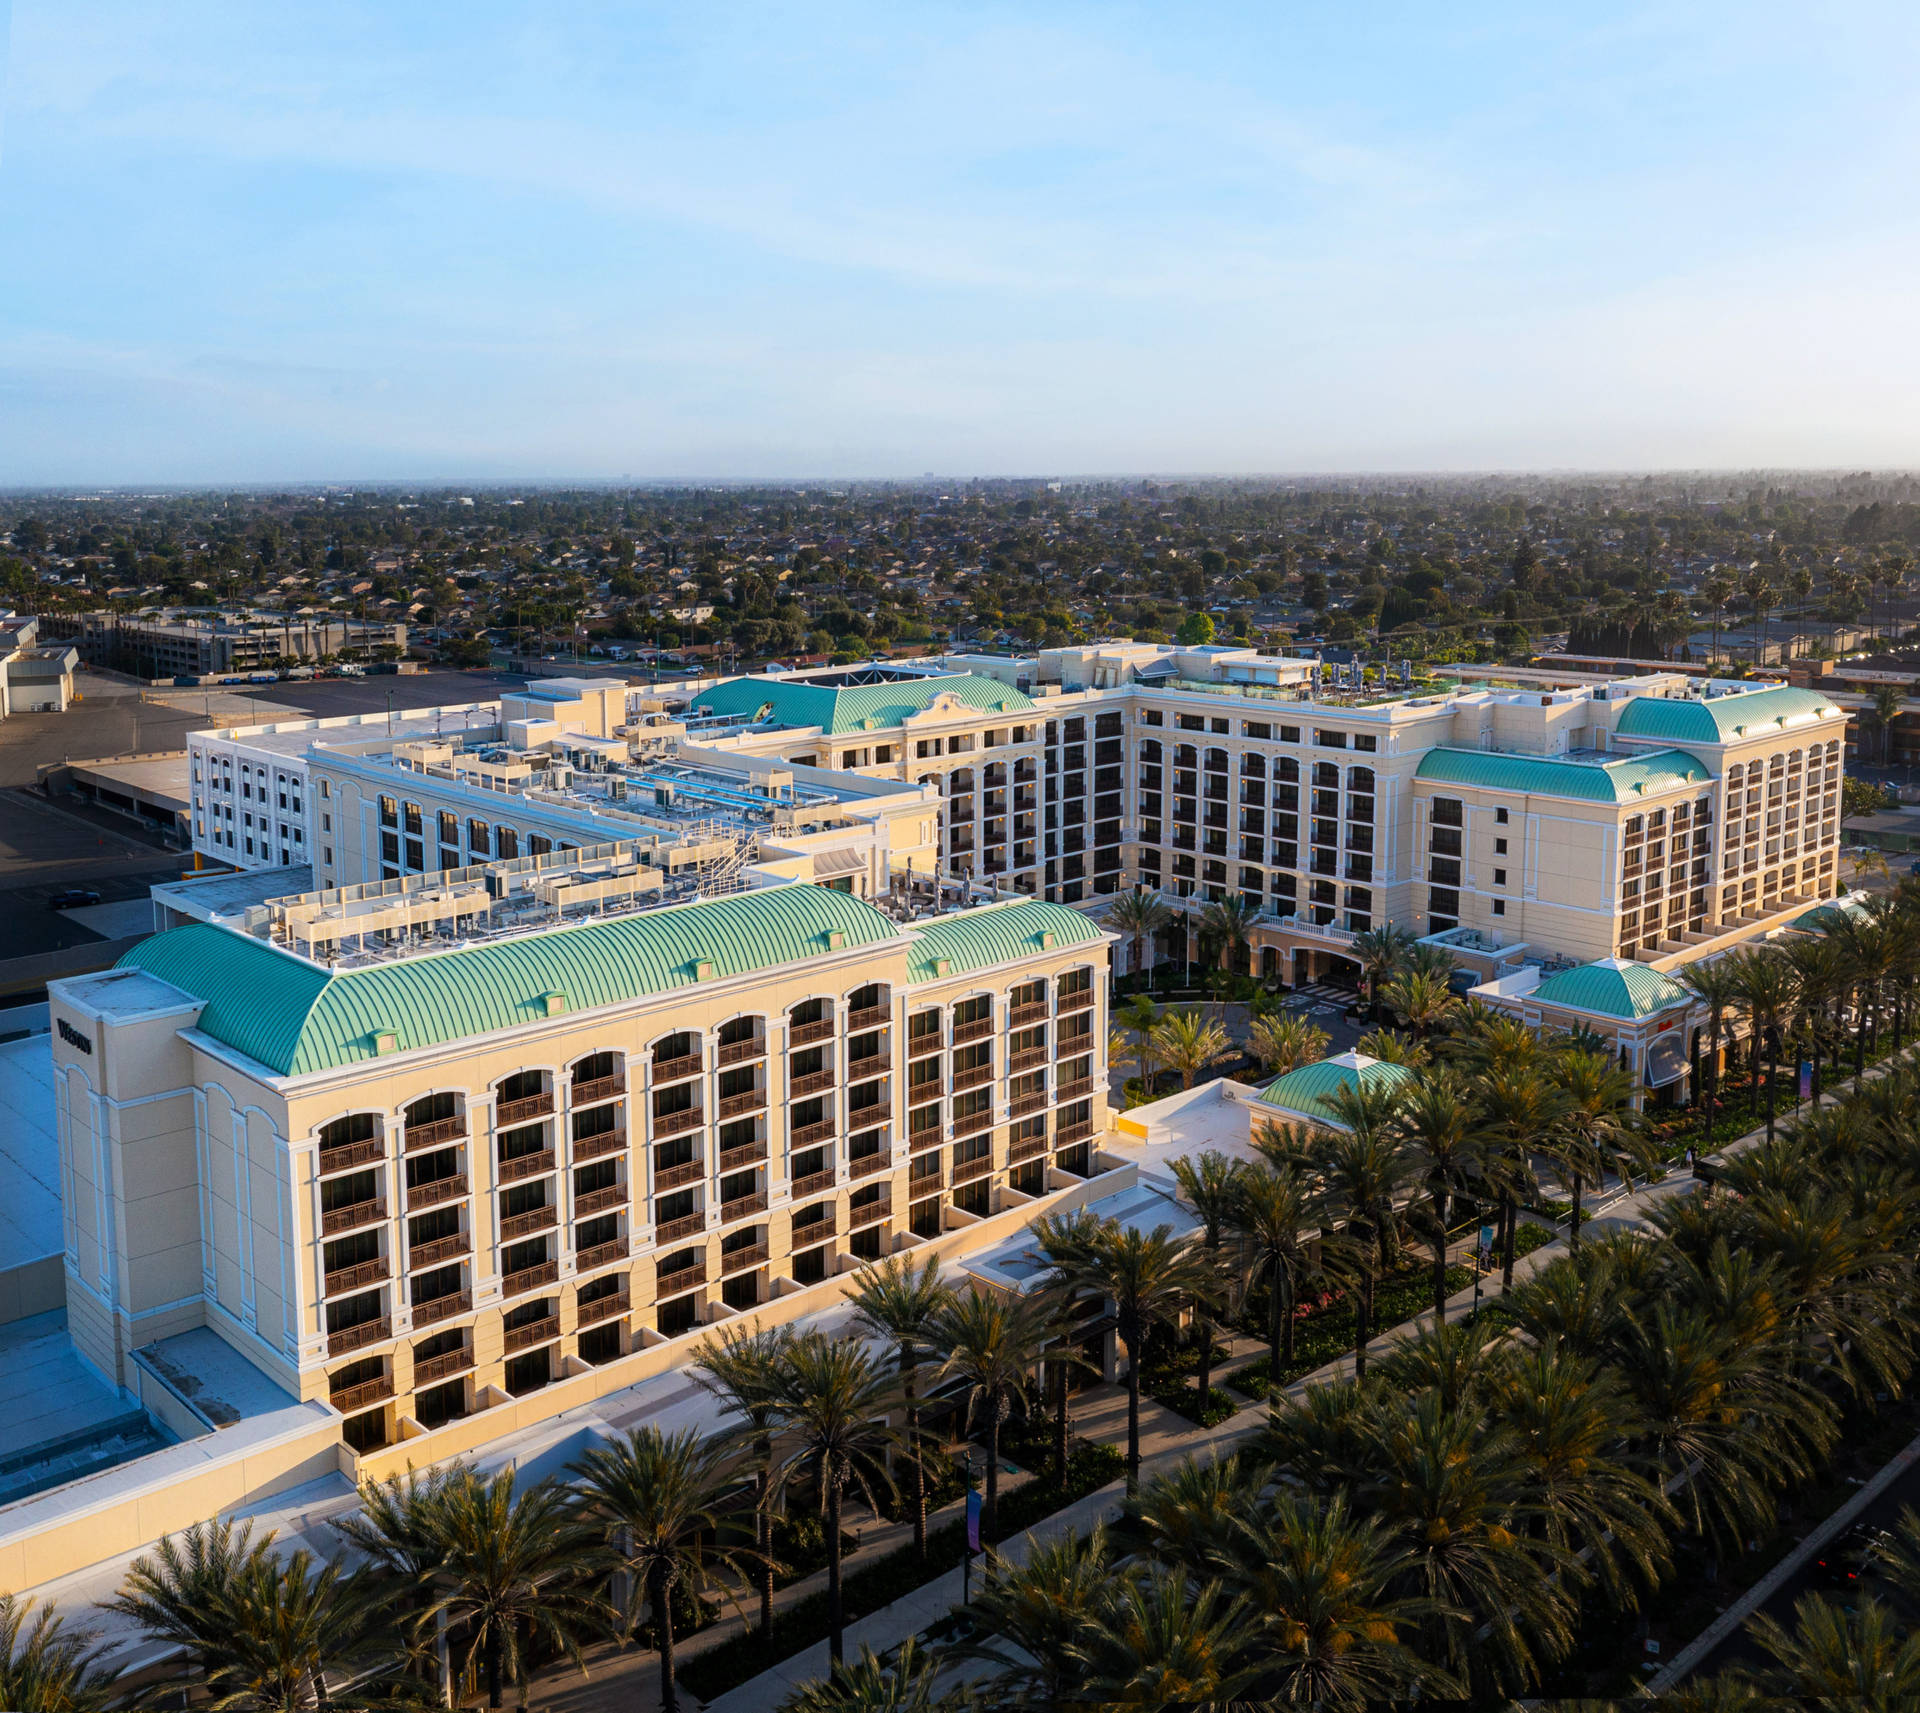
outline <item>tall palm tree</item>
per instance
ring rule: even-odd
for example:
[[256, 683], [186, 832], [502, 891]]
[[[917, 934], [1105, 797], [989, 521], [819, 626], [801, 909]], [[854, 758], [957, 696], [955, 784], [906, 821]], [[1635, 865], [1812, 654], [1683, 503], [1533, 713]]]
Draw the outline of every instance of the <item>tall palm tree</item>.
[[604, 1565], [599, 1533], [578, 1511], [568, 1493], [558, 1484], [542, 1482], [518, 1490], [513, 1470], [489, 1478], [467, 1471], [444, 1488], [434, 1508], [443, 1543], [444, 1588], [436, 1595], [434, 1614], [445, 1612], [451, 1633], [462, 1638], [458, 1670], [484, 1669], [490, 1708], [501, 1708], [507, 1677], [523, 1685], [528, 1644], [563, 1652], [580, 1664], [580, 1642], [604, 1625], [605, 1608], [591, 1590]]
[[1055, 1706], [1064, 1704], [1078, 1677], [1072, 1652], [1087, 1631], [1101, 1620], [1108, 1586], [1116, 1573], [1115, 1556], [1104, 1524], [1097, 1523], [1087, 1535], [1071, 1530], [1047, 1540], [1034, 1540], [1022, 1564], [993, 1558], [993, 1572], [968, 1610], [974, 1621], [969, 1635], [954, 1650], [957, 1657], [983, 1662], [992, 1670], [992, 1687], [1008, 1706]]
[[1045, 1302], [1024, 1297], [1002, 1295], [973, 1285], [964, 1293], [956, 1293], [939, 1312], [931, 1328], [932, 1343], [941, 1355], [938, 1378], [963, 1382], [967, 1392], [967, 1424], [983, 1421], [986, 1433], [986, 1481], [983, 1523], [986, 1536], [997, 1535], [1001, 1429], [1015, 1403], [1027, 1399], [1034, 1390], [1035, 1376], [1053, 1332], [1052, 1317]]
[[1115, 1011], [1115, 1020], [1132, 1038], [1143, 1097], [1150, 1099], [1153, 1091], [1155, 1034], [1163, 1014], [1145, 993], [1135, 995]]
[[1171, 1012], [1152, 1031], [1152, 1042], [1157, 1059], [1180, 1073], [1183, 1090], [1190, 1090], [1198, 1073], [1230, 1055], [1231, 1049], [1225, 1030], [1219, 1022], [1207, 1019], [1198, 1011]]
[[[409, 1473], [380, 1482], [362, 1481], [359, 1492], [359, 1508], [337, 1520], [332, 1526], [365, 1560], [364, 1574], [379, 1587], [380, 1595], [399, 1621], [412, 1671], [438, 1680], [441, 1701], [452, 1706], [453, 1690], [443, 1611], [429, 1625], [428, 1614], [434, 1612], [434, 1591], [443, 1558], [443, 1536], [437, 1505], [450, 1483], [467, 1478], [465, 1465]], [[432, 1631], [432, 1667], [428, 1663], [428, 1632]]]
[[1872, 715], [1875, 728], [1879, 734], [1883, 766], [1891, 763], [1891, 744], [1894, 723], [1905, 707], [1906, 693], [1900, 686], [1883, 684], [1874, 689], [1872, 700]]
[[1920, 1705], [1920, 1632], [1881, 1600], [1869, 1598], [1852, 1608], [1816, 1594], [1797, 1601], [1791, 1630], [1763, 1611], [1750, 1620], [1749, 1633], [1774, 1662], [1756, 1674], [1739, 1674], [1739, 1680], [1770, 1700], [1754, 1704], [1895, 1709]]
[[1331, 1038], [1328, 1032], [1301, 1016], [1290, 1014], [1285, 1016], [1255, 1018], [1249, 1029], [1248, 1047], [1269, 1074], [1279, 1076], [1324, 1057]]
[[1408, 1147], [1415, 1161], [1415, 1173], [1426, 1190], [1428, 1233], [1432, 1247], [1435, 1325], [1445, 1323], [1447, 1235], [1452, 1198], [1478, 1180], [1481, 1173], [1482, 1142], [1479, 1107], [1467, 1079], [1449, 1068], [1421, 1073], [1401, 1101], [1392, 1121], [1396, 1136]]
[[1484, 1163], [1488, 1182], [1499, 1193], [1503, 1289], [1512, 1288], [1519, 1201], [1532, 1196], [1536, 1183], [1532, 1158], [1535, 1149], [1556, 1131], [1564, 1110], [1564, 1098], [1550, 1082], [1542, 1065], [1496, 1070], [1484, 1079], [1480, 1092], [1486, 1115]]
[[35, 1608], [34, 1600], [0, 1593], [0, 1703], [12, 1713], [102, 1713], [119, 1700], [119, 1674], [101, 1667], [92, 1631], [68, 1624], [51, 1604]]
[[1173, 914], [1157, 891], [1137, 886], [1130, 892], [1118, 895], [1108, 909], [1108, 920], [1116, 930], [1127, 937], [1131, 949], [1130, 971], [1144, 976], [1143, 947], [1146, 941], [1169, 924]]
[[151, 1638], [183, 1649], [193, 1667], [204, 1679], [225, 1656], [230, 1637], [225, 1616], [237, 1584], [253, 1565], [272, 1558], [272, 1530], [255, 1541], [250, 1524], [212, 1521], [193, 1525], [179, 1536], [165, 1535], [150, 1552], [137, 1557], [108, 1607], [131, 1621]]
[[863, 1330], [893, 1347], [900, 1379], [911, 1468], [915, 1550], [923, 1559], [927, 1549], [927, 1508], [924, 1457], [916, 1379], [920, 1367], [939, 1350], [938, 1333], [941, 1317], [954, 1300], [954, 1290], [941, 1279], [939, 1256], [930, 1256], [917, 1270], [907, 1256], [893, 1256], [860, 1270], [847, 1297]]
[[844, 1656], [845, 1609], [842, 1576], [842, 1521], [846, 1496], [850, 1487], [875, 1503], [875, 1494], [891, 1485], [885, 1460], [903, 1447], [904, 1435], [891, 1424], [891, 1413], [901, 1401], [898, 1376], [856, 1340], [834, 1340], [813, 1331], [795, 1337], [782, 1363], [777, 1394], [778, 1424], [786, 1446], [773, 1474], [776, 1493], [802, 1478], [812, 1486], [823, 1506], [828, 1559], [828, 1617], [830, 1657], [838, 1663]]
[[1767, 1130], [1770, 1141], [1775, 1132], [1779, 1047], [1795, 1003], [1794, 967], [1786, 957], [1773, 949], [1752, 948], [1733, 954], [1741, 1001], [1752, 1022], [1752, 1090], [1757, 1104], [1761, 1051], [1765, 1051], [1767, 1063]]
[[1769, 644], [1766, 623], [1768, 615], [1778, 603], [1777, 592], [1767, 571], [1756, 563], [1749, 567], [1742, 580], [1742, 590], [1755, 617], [1761, 625], [1762, 633], [1761, 644], [1755, 655], [1755, 666], [1763, 664]]
[[[1173, 1161], [1173, 1170], [1183, 1195], [1201, 1219], [1203, 1248], [1217, 1271], [1221, 1260], [1223, 1236], [1239, 1200], [1238, 1180], [1246, 1165], [1215, 1150], [1207, 1150], [1197, 1157], [1183, 1157]], [[1206, 1302], [1200, 1302], [1195, 1309], [1196, 1338], [1199, 1354], [1197, 1389], [1199, 1405], [1204, 1412], [1211, 1394], [1213, 1323]]]
[[1228, 1226], [1237, 1239], [1249, 1282], [1265, 1281], [1269, 1294], [1269, 1374], [1272, 1385], [1279, 1385], [1283, 1363], [1290, 1367], [1294, 1359], [1295, 1331], [1294, 1305], [1310, 1270], [1310, 1248], [1301, 1235], [1313, 1222], [1313, 1196], [1300, 1170], [1267, 1163], [1253, 1164], [1240, 1176]]
[[576, 1495], [585, 1515], [601, 1527], [609, 1557], [628, 1577], [629, 1603], [626, 1618], [630, 1628], [638, 1624], [643, 1603], [651, 1609], [658, 1635], [661, 1705], [665, 1713], [678, 1713], [672, 1601], [683, 1586], [697, 1596], [714, 1585], [714, 1566], [741, 1575], [737, 1556], [717, 1542], [725, 1520], [724, 1498], [733, 1484], [724, 1440], [705, 1441], [690, 1429], [669, 1435], [650, 1425], [588, 1451], [574, 1467]]
[[1707, 1008], [1704, 1089], [1694, 1091], [1701, 1100], [1704, 1120], [1699, 1152], [1711, 1152], [1720, 1075], [1720, 1050], [1730, 1017], [1737, 1015], [1741, 1002], [1738, 964], [1723, 957], [1683, 964], [1672, 972], [1671, 978]]
[[1732, 579], [1723, 575], [1717, 575], [1706, 580], [1702, 587], [1702, 594], [1712, 607], [1712, 640], [1711, 649], [1714, 660], [1718, 660], [1718, 635], [1725, 606], [1736, 592], [1736, 586]]
[[1571, 1201], [1569, 1247], [1578, 1249], [1584, 1179], [1591, 1177], [1597, 1186], [1608, 1165], [1614, 1166], [1624, 1179], [1641, 1157], [1631, 1109], [1634, 1082], [1608, 1051], [1575, 1051], [1558, 1054], [1549, 1066], [1549, 1076], [1562, 1099], [1558, 1128], [1544, 1140], [1544, 1151], [1555, 1157], [1568, 1179]]
[[1844, 948], [1828, 935], [1817, 938], [1799, 939], [1784, 951], [1794, 967], [1798, 1030], [1805, 1040], [1811, 1059], [1811, 1092], [1816, 1102], [1821, 1094], [1823, 1062], [1828, 1045], [1837, 1038], [1830, 1013], [1849, 984]]
[[1408, 970], [1389, 982], [1382, 996], [1386, 1009], [1402, 1019], [1417, 1039], [1423, 1039], [1444, 1024], [1459, 1003], [1443, 977], [1426, 971]]
[[1426, 1044], [1388, 1028], [1380, 1027], [1362, 1036], [1355, 1042], [1355, 1050], [1362, 1055], [1386, 1063], [1412, 1068], [1417, 1068], [1431, 1063], [1433, 1055]]
[[1071, 1647], [1076, 1682], [1070, 1703], [1107, 1707], [1130, 1703], [1160, 1708], [1229, 1705], [1257, 1674], [1256, 1632], [1246, 1604], [1229, 1594], [1218, 1581], [1198, 1583], [1182, 1570], [1151, 1565], [1131, 1567], [1128, 1573], [1108, 1579], [1098, 1621], [1081, 1632]]
[[208, 1682], [217, 1693], [216, 1706], [257, 1713], [307, 1713], [308, 1708], [326, 1709], [335, 1699], [327, 1688], [328, 1669], [349, 1667], [381, 1627], [384, 1614], [337, 1564], [319, 1562], [304, 1548], [281, 1560], [269, 1553], [250, 1559], [230, 1588], [220, 1613], [227, 1638], [224, 1651]]
[[1382, 990], [1398, 972], [1415, 946], [1415, 937], [1411, 930], [1398, 924], [1388, 923], [1355, 936], [1351, 952], [1360, 964], [1366, 984], [1370, 1017], [1377, 1022], [1380, 1016], [1380, 998]]
[[778, 1713], [958, 1713], [967, 1705], [941, 1693], [936, 1686], [945, 1664], [942, 1654], [926, 1649], [916, 1637], [909, 1636], [888, 1661], [864, 1644], [856, 1661], [836, 1663], [826, 1680], [806, 1680], [779, 1703]]
[[[1355, 1343], [1355, 1378], [1364, 1378], [1377, 1280], [1390, 1271], [1397, 1257], [1401, 1232], [1400, 1200], [1413, 1183], [1420, 1163], [1408, 1145], [1386, 1125], [1362, 1121], [1322, 1134], [1314, 1155], [1321, 1204], [1329, 1218], [1342, 1228], [1344, 1260], [1357, 1280]], [[1352, 1091], [1341, 1089], [1330, 1103], [1343, 1122], [1359, 1114], [1341, 1112], [1339, 1097]]]
[[1230, 974], [1240, 952], [1249, 949], [1251, 932], [1260, 912], [1257, 905], [1249, 905], [1241, 895], [1235, 893], [1207, 905], [1201, 914], [1200, 929], [1203, 936], [1219, 947], [1220, 969]]
[[1054, 1215], [1033, 1225], [1042, 1252], [1053, 1270], [1053, 1283], [1062, 1291], [1098, 1293], [1113, 1305], [1116, 1332], [1128, 1355], [1127, 1479], [1129, 1492], [1137, 1489], [1139, 1476], [1141, 1368], [1147, 1336], [1154, 1327], [1175, 1325], [1185, 1308], [1210, 1296], [1217, 1286], [1213, 1269], [1165, 1224], [1146, 1234], [1088, 1215]]
[[[745, 1440], [755, 1486], [756, 1540], [752, 1574], [759, 1596], [759, 1630], [763, 1637], [770, 1633], [775, 1574], [772, 1546], [773, 1511], [771, 1493], [774, 1427], [777, 1415], [776, 1393], [781, 1363], [792, 1335], [787, 1328], [733, 1330], [703, 1344], [690, 1372], [696, 1384], [721, 1401], [726, 1412], [739, 1418], [738, 1428]], [[916, 1539], [924, 1552], [924, 1520]]]

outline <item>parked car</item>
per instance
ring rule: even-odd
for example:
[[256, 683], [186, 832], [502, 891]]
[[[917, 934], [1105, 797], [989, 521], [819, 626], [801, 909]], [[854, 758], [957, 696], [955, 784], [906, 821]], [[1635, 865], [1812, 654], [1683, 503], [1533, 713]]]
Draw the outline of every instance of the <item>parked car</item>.
[[70, 888], [57, 891], [49, 896], [48, 903], [50, 909], [62, 910], [95, 905], [101, 902], [100, 894], [94, 890], [82, 888]]
[[1816, 1586], [1843, 1591], [1859, 1587], [1864, 1570], [1877, 1544], [1888, 1537], [1888, 1531], [1874, 1524], [1863, 1522], [1848, 1530], [1813, 1559], [1808, 1572], [1809, 1580]]

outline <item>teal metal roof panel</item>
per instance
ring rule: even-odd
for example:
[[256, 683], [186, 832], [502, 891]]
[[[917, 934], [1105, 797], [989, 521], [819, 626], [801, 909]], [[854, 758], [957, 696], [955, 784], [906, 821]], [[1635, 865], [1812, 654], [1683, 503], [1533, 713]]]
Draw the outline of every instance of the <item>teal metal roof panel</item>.
[[1053, 950], [1102, 941], [1103, 933], [1090, 919], [1067, 907], [1039, 900], [987, 907], [938, 919], [919, 929], [909, 958], [908, 982], [919, 983], [942, 978], [938, 965], [945, 961], [947, 977], [997, 965], [1047, 950], [1044, 937], [1051, 934]]
[[1531, 994], [1521, 996], [1523, 1000], [1594, 1013], [1633, 1021], [1691, 1000], [1686, 988], [1648, 967], [1616, 960], [1603, 960], [1563, 972], [1540, 984]]
[[1261, 1091], [1259, 1098], [1262, 1102], [1307, 1115], [1331, 1114], [1330, 1100], [1341, 1088], [1393, 1088], [1411, 1079], [1414, 1074], [1410, 1068], [1377, 1060], [1359, 1068], [1330, 1059], [1299, 1068], [1280, 1077]]
[[1486, 789], [1619, 804], [1672, 789], [1706, 783], [1712, 777], [1699, 759], [1674, 749], [1602, 763], [1585, 763], [1506, 753], [1436, 747], [1421, 759], [1415, 778]]
[[764, 708], [768, 716], [790, 726], [820, 726], [826, 734], [836, 736], [897, 726], [908, 716], [921, 713], [942, 693], [950, 693], [978, 711], [1015, 713], [1031, 710], [1035, 704], [1024, 693], [982, 675], [954, 674], [843, 688], [765, 678], [744, 678], [729, 681], [697, 694], [692, 706], [719, 715], [757, 715]]
[[377, 1033], [391, 1030], [401, 1051], [519, 1026], [548, 1015], [546, 994], [562, 993], [571, 1012], [697, 985], [697, 964], [710, 963], [718, 980], [823, 954], [837, 931], [844, 949], [901, 939], [895, 924], [864, 901], [827, 888], [793, 885], [597, 922], [360, 969], [328, 972], [234, 931], [199, 923], [156, 936], [129, 951], [120, 964], [144, 969], [207, 1001], [199, 1028], [282, 1074], [298, 1076], [375, 1058]]
[[1679, 742], [1720, 743], [1743, 736], [1755, 736], [1799, 719], [1840, 712], [1830, 698], [1814, 690], [1781, 687], [1699, 700], [1645, 696], [1632, 699], [1622, 710], [1615, 728], [1620, 735], [1658, 738]]

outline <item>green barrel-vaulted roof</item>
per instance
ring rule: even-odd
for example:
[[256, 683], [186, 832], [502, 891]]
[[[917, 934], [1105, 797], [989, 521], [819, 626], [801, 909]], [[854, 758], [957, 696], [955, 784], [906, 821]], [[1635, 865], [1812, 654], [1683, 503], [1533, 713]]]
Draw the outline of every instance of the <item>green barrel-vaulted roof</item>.
[[1350, 1051], [1287, 1073], [1265, 1087], [1257, 1098], [1263, 1103], [1321, 1120], [1332, 1117], [1331, 1100], [1341, 1088], [1394, 1089], [1413, 1077], [1413, 1070]]
[[1645, 965], [1618, 959], [1605, 959], [1556, 974], [1524, 996], [1523, 1000], [1590, 1012], [1625, 1020], [1635, 1020], [1690, 1000], [1687, 988]]
[[908, 964], [908, 982], [918, 983], [942, 978], [941, 962], [948, 977], [1053, 950], [1102, 941], [1103, 932], [1085, 916], [1067, 907], [1038, 900], [983, 907], [941, 918], [918, 928]]
[[693, 706], [717, 715], [755, 715], [764, 707], [772, 719], [789, 726], [820, 726], [826, 734], [835, 736], [898, 726], [906, 717], [924, 712], [941, 693], [950, 693], [978, 711], [1014, 713], [1033, 709], [1033, 701], [1020, 691], [984, 675], [954, 674], [911, 678], [875, 685], [835, 687], [779, 678], [753, 677], [731, 680], [695, 695]]
[[401, 1051], [516, 1027], [549, 1015], [547, 994], [560, 993], [569, 1012], [697, 985], [699, 963], [712, 964], [712, 979], [724, 979], [826, 953], [836, 933], [844, 950], [902, 939], [901, 931], [882, 913], [851, 895], [811, 885], [790, 885], [593, 922], [356, 969], [330, 971], [233, 930], [197, 923], [152, 937], [127, 952], [120, 965], [144, 969], [205, 1001], [199, 1029], [283, 1075], [305, 1075], [377, 1057], [376, 1036], [391, 1031]]
[[1712, 777], [1701, 761], [1676, 749], [1623, 757], [1606, 762], [1574, 762], [1539, 756], [1437, 747], [1422, 757], [1415, 778], [1499, 791], [1551, 796], [1621, 804], [1669, 790], [1708, 782]]
[[1759, 736], [1766, 728], [1777, 728], [1802, 719], [1841, 711], [1828, 696], [1814, 690], [1780, 687], [1749, 692], [1738, 692], [1705, 700], [1648, 696], [1634, 697], [1622, 710], [1615, 728], [1620, 735], [1657, 738], [1678, 742], [1723, 743], [1732, 738]]

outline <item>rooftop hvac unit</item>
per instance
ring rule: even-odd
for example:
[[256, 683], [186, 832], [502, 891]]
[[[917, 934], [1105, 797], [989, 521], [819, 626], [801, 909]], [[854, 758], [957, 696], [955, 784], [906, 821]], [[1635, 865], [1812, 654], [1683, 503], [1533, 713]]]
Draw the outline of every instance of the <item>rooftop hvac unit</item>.
[[611, 798], [618, 801], [624, 801], [628, 794], [628, 782], [624, 777], [616, 775], [609, 780], [609, 793]]
[[656, 806], [665, 809], [670, 809], [674, 806], [675, 798], [675, 791], [672, 784], [656, 784], [655, 791], [655, 800]]
[[547, 782], [552, 788], [563, 789], [570, 787], [572, 783], [573, 771], [571, 765], [557, 764], [548, 769]]

